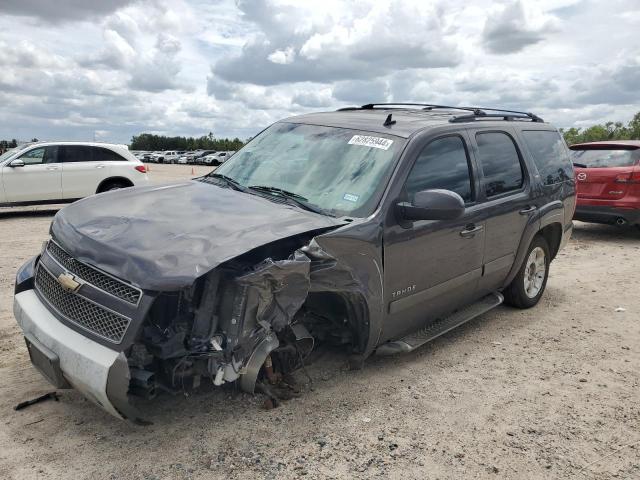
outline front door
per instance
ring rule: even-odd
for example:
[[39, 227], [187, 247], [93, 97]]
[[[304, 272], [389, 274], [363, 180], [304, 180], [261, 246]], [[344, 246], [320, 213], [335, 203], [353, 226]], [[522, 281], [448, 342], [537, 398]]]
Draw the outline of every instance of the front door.
[[62, 198], [61, 183], [61, 167], [57, 159], [57, 146], [37, 147], [24, 153], [17, 158], [25, 164], [21, 167], [12, 167], [6, 164], [2, 168], [2, 179], [7, 201], [12, 203], [17, 202], [32, 202], [58, 200]]
[[464, 200], [467, 206], [465, 214], [456, 220], [416, 221], [408, 225], [400, 221], [388, 220], [384, 234], [384, 304], [387, 311], [387, 320], [383, 328], [381, 341], [400, 337], [472, 301], [476, 294], [477, 284], [482, 272], [482, 260], [485, 238], [484, 210], [475, 204], [476, 195], [470, 157], [465, 138], [459, 135], [449, 135], [430, 141], [420, 152], [406, 180], [402, 196], [411, 202], [416, 192], [428, 189], [446, 189], [458, 193]]

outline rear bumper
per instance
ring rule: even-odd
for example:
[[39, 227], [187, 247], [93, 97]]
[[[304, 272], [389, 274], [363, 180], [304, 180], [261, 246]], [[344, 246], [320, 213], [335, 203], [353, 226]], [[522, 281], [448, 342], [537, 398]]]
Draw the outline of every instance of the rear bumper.
[[66, 381], [90, 400], [118, 418], [125, 418], [123, 412], [127, 412], [127, 392], [129, 380], [129, 371], [124, 354], [115, 351], [103, 346], [67, 327], [54, 317], [40, 300], [34, 290], [27, 290], [14, 295], [14, 315], [27, 338], [35, 340], [59, 357], [60, 368]]
[[613, 224], [620, 223], [620, 219], [625, 221], [622, 223], [635, 224], [640, 224], [640, 209], [630, 209], [604, 206], [584, 205], [578, 205], [573, 218], [576, 220], [590, 223]]

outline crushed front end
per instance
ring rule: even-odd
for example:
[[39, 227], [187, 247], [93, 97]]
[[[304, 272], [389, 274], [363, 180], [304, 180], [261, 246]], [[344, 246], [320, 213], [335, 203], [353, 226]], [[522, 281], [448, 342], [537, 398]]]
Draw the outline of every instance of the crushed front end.
[[[276, 375], [284, 375], [300, 367], [317, 339], [337, 341], [361, 351], [367, 340], [362, 323], [350, 321], [358, 316], [348, 311], [348, 295], [355, 295], [360, 285], [349, 273], [338, 269], [335, 261], [316, 244], [311, 234], [257, 249], [221, 264], [182, 289], [162, 292], [145, 290], [73, 257], [55, 240], [48, 241], [41, 254], [23, 266], [18, 273], [14, 309], [16, 318], [23, 330], [33, 365], [57, 388], [74, 388], [113, 415], [134, 421], [143, 420], [134, 405], [136, 398], [152, 398], [161, 392], [179, 393], [198, 388], [204, 380], [217, 385], [237, 381], [242, 389], [250, 393], [258, 388], [269, 395], [269, 382]], [[344, 302], [327, 301], [327, 294], [334, 299], [345, 294]]]

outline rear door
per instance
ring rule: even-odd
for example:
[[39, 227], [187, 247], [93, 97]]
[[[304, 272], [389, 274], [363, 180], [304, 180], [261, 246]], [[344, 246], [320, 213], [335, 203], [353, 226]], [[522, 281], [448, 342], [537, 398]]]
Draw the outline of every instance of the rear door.
[[482, 128], [469, 131], [475, 143], [474, 150], [481, 174], [481, 201], [487, 214], [483, 266], [483, 274], [479, 286], [479, 293], [484, 295], [501, 287], [512, 266], [530, 215], [534, 215], [537, 206], [531, 199], [529, 176], [523, 156], [516, 141], [514, 132], [509, 128], [496, 129]]
[[621, 146], [612, 148], [608, 147], [596, 146], [571, 147], [572, 155], [576, 174], [578, 199], [603, 201], [607, 203], [622, 199], [629, 193], [629, 189], [633, 182], [640, 151], [635, 148]]
[[102, 159], [100, 155], [96, 155], [96, 147], [84, 145], [67, 145], [60, 147], [63, 162], [62, 181], [63, 198], [68, 199], [72, 199], [81, 198], [95, 193], [101, 181], [109, 176], [109, 162]]
[[61, 166], [58, 161], [58, 147], [49, 146], [47, 147], [36, 147], [16, 158], [24, 162], [24, 167], [11, 167], [7, 165], [2, 167], [2, 179], [7, 202], [31, 202], [57, 200], [62, 198], [61, 183]]

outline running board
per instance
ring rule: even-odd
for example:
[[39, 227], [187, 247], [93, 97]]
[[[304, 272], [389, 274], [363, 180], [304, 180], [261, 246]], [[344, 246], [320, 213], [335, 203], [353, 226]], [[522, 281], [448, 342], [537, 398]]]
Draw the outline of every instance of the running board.
[[492, 309], [502, 303], [504, 298], [500, 293], [496, 292], [488, 295], [476, 302], [459, 310], [447, 317], [436, 321], [401, 339], [384, 343], [376, 349], [376, 355], [391, 355], [410, 352], [424, 344], [442, 335], [476, 317]]

